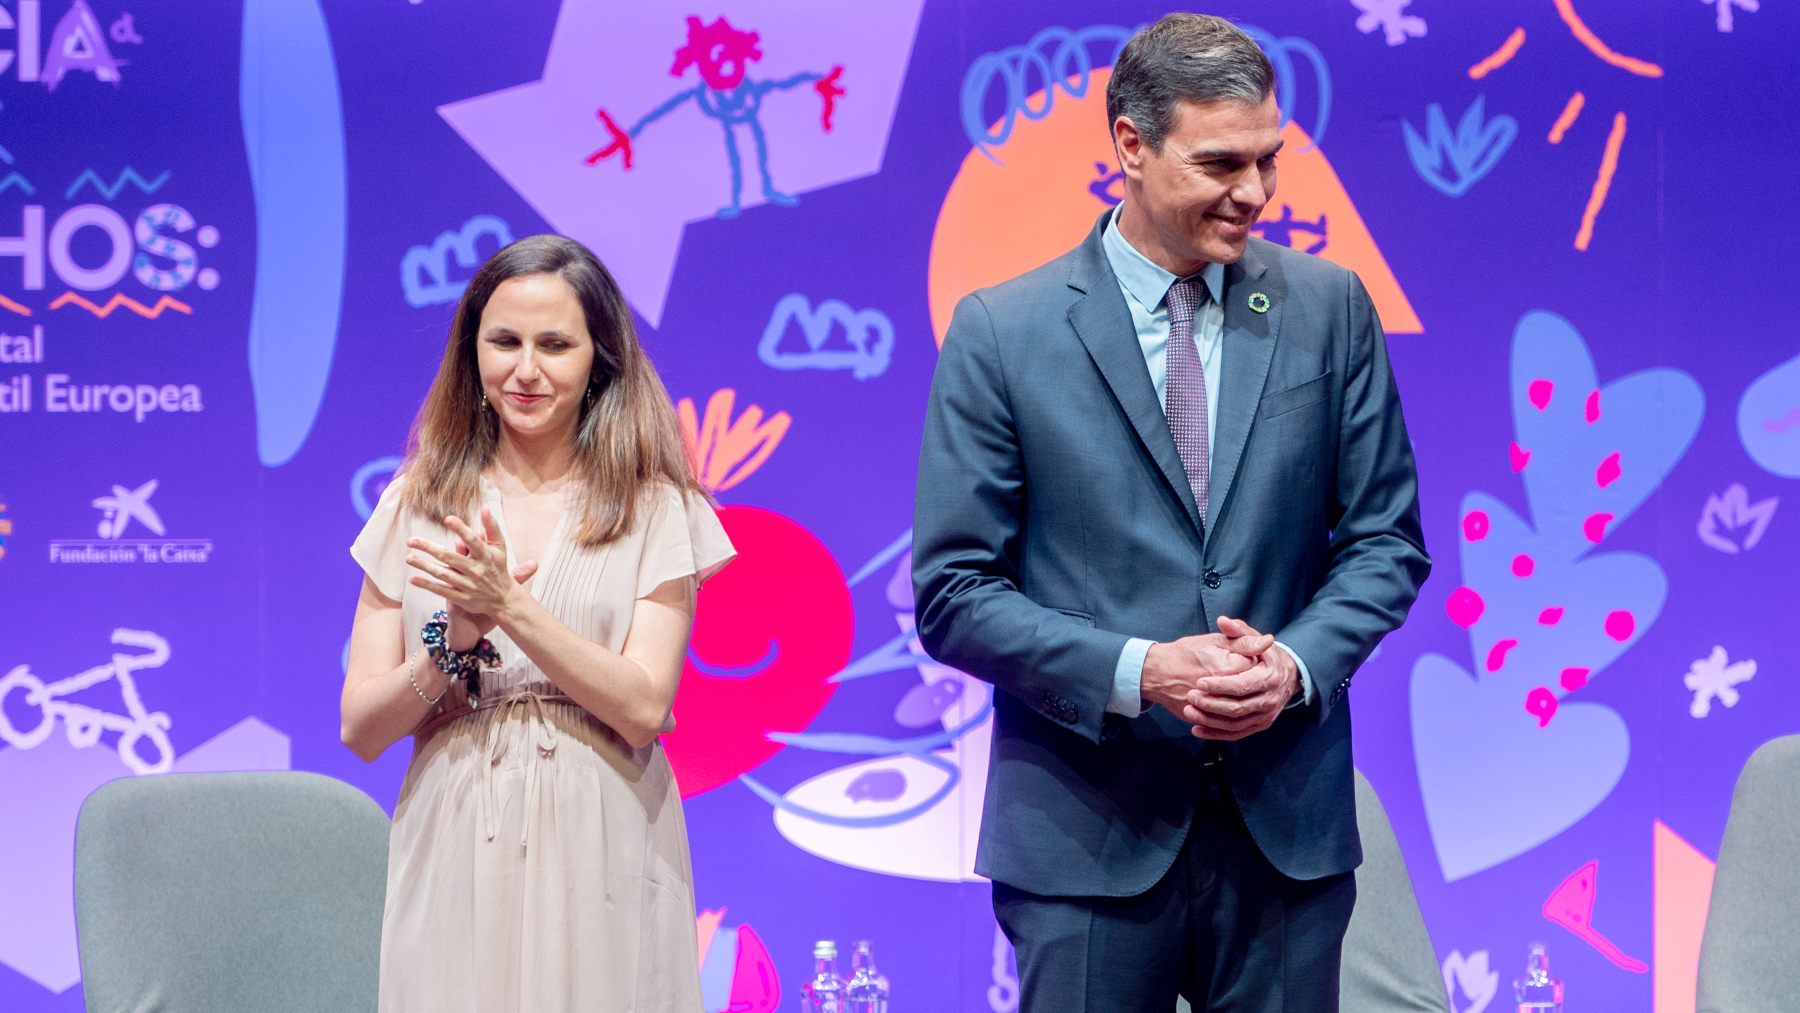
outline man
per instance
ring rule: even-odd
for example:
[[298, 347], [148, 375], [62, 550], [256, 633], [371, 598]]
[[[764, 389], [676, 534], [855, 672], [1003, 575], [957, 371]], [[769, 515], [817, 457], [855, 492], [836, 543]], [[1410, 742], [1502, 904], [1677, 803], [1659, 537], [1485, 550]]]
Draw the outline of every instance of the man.
[[1074, 251], [1028, 274], [962, 299], [937, 366], [921, 451], [913, 561], [919, 635], [932, 656], [999, 686], [991, 770], [976, 869], [993, 879], [996, 916], [1017, 950], [1025, 1010], [1170, 1011], [1179, 992], [1201, 1010], [1337, 1010], [1338, 963], [1361, 855], [1355, 822], [1347, 687], [1357, 667], [1405, 615], [1430, 567], [1420, 536], [1414, 463], [1377, 317], [1353, 273], [1249, 236], [1273, 190], [1280, 129], [1269, 62], [1246, 35], [1220, 18], [1172, 14], [1136, 35], [1121, 52], [1107, 91], [1108, 113], [1126, 195]]

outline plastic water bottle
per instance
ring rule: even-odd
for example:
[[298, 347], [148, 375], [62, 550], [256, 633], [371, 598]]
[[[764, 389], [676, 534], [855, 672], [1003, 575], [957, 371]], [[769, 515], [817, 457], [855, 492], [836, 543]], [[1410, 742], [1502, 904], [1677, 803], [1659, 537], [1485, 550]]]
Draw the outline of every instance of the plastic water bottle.
[[1545, 943], [1535, 942], [1529, 945], [1527, 967], [1524, 975], [1513, 983], [1518, 1013], [1563, 1013], [1564, 986], [1562, 981], [1551, 976], [1548, 966]]
[[877, 970], [872, 955], [871, 943], [866, 940], [856, 942], [853, 949], [853, 973], [847, 984], [845, 1013], [888, 1013], [889, 991], [888, 979]]
[[846, 981], [837, 973], [837, 950], [835, 942], [830, 940], [821, 940], [815, 944], [813, 953], [816, 963], [814, 976], [801, 987], [801, 1013], [847, 1013], [845, 1002]]

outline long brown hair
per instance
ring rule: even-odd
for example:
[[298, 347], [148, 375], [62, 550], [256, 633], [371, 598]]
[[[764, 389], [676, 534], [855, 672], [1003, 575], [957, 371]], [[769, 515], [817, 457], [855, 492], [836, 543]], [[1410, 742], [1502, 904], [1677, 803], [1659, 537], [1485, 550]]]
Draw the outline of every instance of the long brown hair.
[[605, 545], [631, 531], [647, 491], [660, 481], [705, 496], [706, 492], [692, 473], [669, 396], [639, 342], [630, 311], [615, 280], [594, 254], [578, 242], [557, 235], [535, 235], [516, 241], [494, 254], [473, 277], [458, 304], [438, 372], [409, 434], [404, 464], [403, 506], [433, 520], [470, 510], [479, 500], [479, 479], [496, 452], [500, 422], [483, 400], [477, 357], [478, 326], [488, 301], [501, 282], [525, 275], [556, 274], [572, 288], [596, 349], [588, 391], [574, 437], [575, 539], [586, 547]]

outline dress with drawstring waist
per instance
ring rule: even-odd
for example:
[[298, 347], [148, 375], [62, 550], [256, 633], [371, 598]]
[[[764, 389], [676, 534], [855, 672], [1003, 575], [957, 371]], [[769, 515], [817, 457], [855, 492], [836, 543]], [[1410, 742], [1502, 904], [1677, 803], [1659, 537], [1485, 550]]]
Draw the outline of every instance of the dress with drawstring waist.
[[[593, 1010], [641, 1013], [694, 1013], [701, 1009], [692, 871], [679, 791], [660, 741], [637, 749], [563, 693], [498, 629], [489, 635], [501, 655], [501, 669], [484, 674], [481, 703], [472, 710], [454, 690], [414, 734], [413, 753], [394, 812], [382, 940], [380, 1008], [384, 1013]], [[734, 554], [715, 515], [704, 500], [663, 489], [629, 536], [593, 550], [566, 537], [570, 519], [565, 512], [527, 589], [562, 622], [612, 651], [622, 649], [635, 602], [669, 579], [709, 576]], [[404, 542], [414, 536], [445, 542], [443, 530], [400, 510], [393, 496], [400, 479], [390, 486], [351, 552], [382, 591], [399, 600], [411, 636], [443, 601], [405, 583]], [[503, 524], [498, 495], [484, 483], [484, 496]]]

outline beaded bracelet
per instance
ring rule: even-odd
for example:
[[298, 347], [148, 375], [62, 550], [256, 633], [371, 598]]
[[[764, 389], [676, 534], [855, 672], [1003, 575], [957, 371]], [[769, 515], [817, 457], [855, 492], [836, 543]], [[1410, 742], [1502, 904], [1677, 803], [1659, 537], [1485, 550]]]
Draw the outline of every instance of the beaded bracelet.
[[435, 707], [448, 691], [449, 683], [443, 688], [435, 698], [427, 697], [420, 688], [414, 678], [413, 673], [418, 655], [424, 653], [424, 649], [412, 653], [408, 658], [407, 671], [407, 676], [409, 683], [417, 695], [430, 706]]
[[492, 668], [501, 665], [498, 652], [487, 638], [482, 638], [468, 651], [456, 651], [449, 648], [447, 641], [447, 612], [439, 609], [421, 629], [421, 639], [440, 672], [453, 681], [461, 681], [472, 704], [478, 702], [480, 691], [480, 674], [483, 668]]

